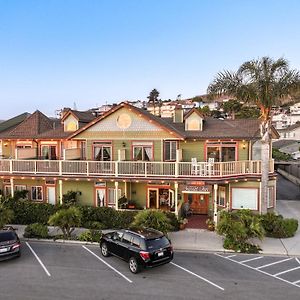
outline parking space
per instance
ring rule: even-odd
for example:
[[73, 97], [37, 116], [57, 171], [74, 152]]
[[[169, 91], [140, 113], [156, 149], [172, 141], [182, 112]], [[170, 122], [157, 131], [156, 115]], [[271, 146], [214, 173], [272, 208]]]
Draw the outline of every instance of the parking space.
[[246, 267], [276, 279], [280, 280], [297, 287], [300, 288], [300, 259], [296, 257], [292, 257], [268, 256], [255, 255], [235, 254], [220, 254], [216, 253], [216, 255], [230, 261]]
[[[167, 298], [184, 299], [199, 299], [204, 294], [206, 299], [238, 299], [231, 296], [239, 294], [242, 300], [253, 294], [256, 299], [265, 299], [263, 295], [272, 295], [272, 299], [282, 299], [283, 295], [287, 295], [287, 281], [299, 287], [299, 275], [300, 269], [295, 269], [300, 265], [297, 259], [280, 258], [238, 255], [215, 255], [211, 253], [196, 253], [176, 252], [174, 259], [171, 263], [155, 268], [143, 271], [135, 275], [130, 272], [127, 263], [113, 256], [105, 258], [100, 254], [100, 249], [98, 245], [90, 245], [31, 241], [22, 243], [22, 256], [18, 259], [1, 262], [0, 278], [1, 282], [1, 295], [7, 299], [107, 299], [163, 299]], [[298, 289], [293, 287], [293, 291], [288, 291], [289, 299], [298, 299]], [[13, 278], [17, 278], [18, 289], [15, 289]], [[270, 275], [266, 278], [264, 269], [268, 270]], [[284, 282], [278, 284], [277, 276]], [[245, 273], [245, 266], [252, 269]], [[283, 268], [276, 268], [282, 263]], [[282, 273], [289, 268], [290, 272]]]

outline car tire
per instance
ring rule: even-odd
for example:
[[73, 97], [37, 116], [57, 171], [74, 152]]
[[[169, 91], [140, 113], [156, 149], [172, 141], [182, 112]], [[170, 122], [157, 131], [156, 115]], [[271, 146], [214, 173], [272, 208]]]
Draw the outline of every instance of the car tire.
[[132, 273], [136, 274], [140, 271], [140, 267], [136, 259], [137, 258], [131, 257], [129, 260], [129, 269]]
[[106, 257], [110, 256], [107, 245], [104, 241], [101, 245], [101, 252], [102, 256]]

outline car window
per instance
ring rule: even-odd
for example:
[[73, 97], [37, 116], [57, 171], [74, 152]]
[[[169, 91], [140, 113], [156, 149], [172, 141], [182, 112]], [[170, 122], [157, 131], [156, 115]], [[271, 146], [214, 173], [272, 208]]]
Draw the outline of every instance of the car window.
[[165, 247], [169, 245], [170, 244], [168, 239], [164, 236], [159, 238], [154, 239], [150, 239], [146, 241], [147, 248], [150, 250], [152, 249], [156, 249]]
[[128, 233], [125, 233], [123, 237], [122, 242], [130, 244], [128, 243], [131, 243], [132, 236]]
[[132, 245], [138, 248], [141, 248], [141, 239], [137, 237], [134, 236], [132, 240]]
[[122, 239], [123, 233], [124, 232], [118, 231], [113, 234], [112, 239], [116, 241], [120, 241]]
[[0, 242], [14, 240], [16, 240], [16, 235], [12, 232], [1, 232], [0, 235]]

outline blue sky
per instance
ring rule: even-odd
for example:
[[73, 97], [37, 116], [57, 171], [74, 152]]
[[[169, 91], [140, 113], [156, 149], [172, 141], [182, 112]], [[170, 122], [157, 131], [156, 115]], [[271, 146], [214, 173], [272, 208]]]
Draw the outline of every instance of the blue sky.
[[158, 89], [162, 99], [175, 99], [179, 93], [184, 99], [205, 93], [208, 85], [217, 73], [225, 69], [236, 70], [242, 62], [267, 55], [275, 58], [284, 57], [289, 61], [292, 68], [300, 69], [300, 1], [296, 0], [153, 0], [20, 0], [0, 0], [0, 119], [7, 119], [25, 111], [32, 112], [38, 109], [48, 115], [54, 115], [55, 110], [76, 105], [77, 109], [83, 110], [107, 103], [115, 103], [126, 100], [144, 100], [153, 88]]

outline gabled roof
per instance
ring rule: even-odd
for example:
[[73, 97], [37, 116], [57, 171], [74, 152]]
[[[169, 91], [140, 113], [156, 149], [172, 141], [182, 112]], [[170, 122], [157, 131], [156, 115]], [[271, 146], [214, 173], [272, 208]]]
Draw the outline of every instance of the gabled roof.
[[2, 132], [13, 128], [14, 127], [15, 127], [25, 120], [30, 114], [26, 112], [24, 113], [23, 113], [10, 119], [4, 121], [0, 123], [0, 132]]
[[[174, 123], [172, 118], [162, 118], [154, 115], [145, 110], [138, 108], [127, 103], [121, 103], [104, 114], [91, 122], [84, 127], [73, 133], [69, 138], [76, 137], [80, 133], [114, 113], [121, 108], [125, 107], [145, 117], [146, 120], [152, 120], [159, 126], [174, 133], [179, 139], [220, 139], [224, 138], [233, 139], [231, 138], [240, 139], [260, 139], [260, 129], [259, 131], [260, 120], [256, 119], [246, 119], [226, 120], [222, 120], [211, 118], [204, 120], [203, 126], [203, 130], [187, 131], [186, 132], [184, 123]], [[275, 130], [273, 135], [276, 135]]]
[[191, 114], [195, 112], [197, 114], [203, 119], [204, 119], [204, 116], [203, 115], [198, 109], [194, 108], [190, 110], [184, 115], [184, 119], [187, 119]]
[[94, 119], [96, 119], [95, 118], [94, 114], [90, 111], [81, 111], [73, 110], [69, 109], [64, 115], [62, 118], [62, 122], [63, 121], [71, 114], [77, 119], [79, 123], [88, 123]]
[[161, 127], [165, 128], [166, 130], [174, 132], [179, 138], [183, 138], [182, 134], [175, 128], [171, 128], [162, 118], [155, 116], [147, 111], [131, 105], [125, 102], [123, 102], [118, 105], [114, 107], [102, 115], [96, 118], [88, 124], [82, 128], [73, 133], [69, 138], [73, 138], [74, 137], [85, 130], [89, 128], [95, 124], [106, 118], [120, 109], [124, 107], [136, 112], [138, 114], [140, 114], [148, 120], [150, 119], [155, 122], [155, 123]]
[[53, 121], [46, 116], [38, 110], [34, 112], [34, 113], [30, 115], [17, 126], [10, 130], [6, 130], [6, 131], [0, 133], [0, 138], [36, 138], [41, 134], [45, 132], [53, 129]]

